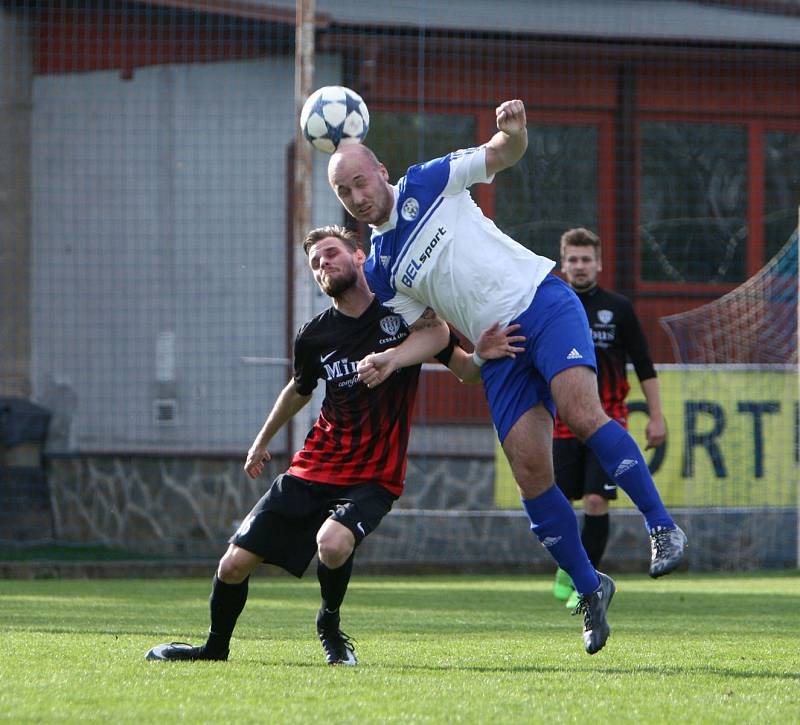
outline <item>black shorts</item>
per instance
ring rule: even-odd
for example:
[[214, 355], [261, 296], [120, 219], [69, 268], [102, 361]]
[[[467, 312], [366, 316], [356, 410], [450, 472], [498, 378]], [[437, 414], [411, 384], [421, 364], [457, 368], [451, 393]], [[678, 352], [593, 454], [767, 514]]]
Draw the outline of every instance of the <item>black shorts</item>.
[[301, 577], [317, 551], [316, 535], [325, 520], [331, 518], [349, 529], [354, 534], [356, 546], [377, 527], [381, 520], [390, 510], [397, 497], [381, 485], [369, 483], [350, 486], [333, 485], [307, 481], [288, 474], [281, 474], [252, 509], [228, 542], [262, 557], [266, 563], [277, 565], [296, 576]]
[[606, 499], [613, 500], [617, 498], [617, 487], [615, 483], [603, 469], [595, 454], [577, 438], [553, 439], [553, 458], [555, 479], [565, 496], [572, 501], [581, 500], [585, 494], [596, 494]]

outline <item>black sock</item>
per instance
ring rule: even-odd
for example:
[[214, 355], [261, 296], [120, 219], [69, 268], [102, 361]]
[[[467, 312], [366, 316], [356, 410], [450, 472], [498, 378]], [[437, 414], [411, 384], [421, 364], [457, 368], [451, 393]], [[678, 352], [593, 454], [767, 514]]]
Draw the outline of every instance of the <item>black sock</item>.
[[227, 655], [230, 641], [237, 620], [245, 605], [247, 598], [249, 577], [239, 584], [228, 584], [220, 580], [215, 573], [212, 582], [212, 590], [209, 601], [210, 605], [211, 624], [208, 638], [205, 648], [209, 653]]
[[598, 569], [606, 548], [609, 536], [609, 513], [597, 516], [584, 515], [583, 525], [581, 539], [582, 543], [593, 566]]
[[332, 570], [318, 561], [317, 574], [320, 585], [322, 603], [320, 611], [320, 618], [328, 614], [336, 613], [336, 619], [338, 623], [338, 611], [344, 599], [352, 572], [354, 555], [352, 554], [342, 566]]

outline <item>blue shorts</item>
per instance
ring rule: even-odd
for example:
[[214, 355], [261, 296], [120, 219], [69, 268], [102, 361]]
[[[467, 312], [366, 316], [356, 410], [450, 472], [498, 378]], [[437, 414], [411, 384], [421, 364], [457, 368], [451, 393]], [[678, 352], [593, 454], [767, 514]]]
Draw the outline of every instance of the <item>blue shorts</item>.
[[511, 322], [522, 325], [516, 334], [524, 335], [526, 352], [515, 357], [488, 361], [481, 367], [481, 376], [494, 424], [501, 444], [518, 419], [527, 411], [541, 402], [555, 416], [555, 407], [549, 385], [555, 375], [567, 368], [582, 365], [596, 369], [595, 351], [586, 313], [581, 302], [570, 286], [552, 273], [540, 285], [529, 308]]

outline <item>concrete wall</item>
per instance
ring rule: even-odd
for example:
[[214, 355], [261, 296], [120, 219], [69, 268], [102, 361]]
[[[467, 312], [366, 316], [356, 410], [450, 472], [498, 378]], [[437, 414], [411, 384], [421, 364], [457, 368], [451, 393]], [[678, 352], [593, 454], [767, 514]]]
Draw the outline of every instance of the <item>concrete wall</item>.
[[[294, 137], [293, 58], [281, 56], [246, 62], [155, 66], [137, 70], [130, 81], [113, 72], [37, 76], [33, 86], [33, 376], [35, 399], [54, 411], [50, 450], [186, 449], [201, 451], [246, 449], [290, 371], [284, 365], [254, 366], [241, 362], [246, 357], [287, 358], [287, 148]], [[343, 216], [332, 193], [319, 194], [312, 217], [330, 224]], [[321, 58], [319, 76], [324, 79], [338, 72], [338, 60]], [[314, 179], [318, 188], [325, 184], [325, 160], [319, 157]]]

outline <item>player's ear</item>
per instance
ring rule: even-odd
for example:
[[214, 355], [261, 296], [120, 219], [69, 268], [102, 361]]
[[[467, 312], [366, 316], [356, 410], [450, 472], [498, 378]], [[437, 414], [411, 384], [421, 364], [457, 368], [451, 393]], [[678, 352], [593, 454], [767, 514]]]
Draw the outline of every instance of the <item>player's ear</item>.
[[378, 165], [379, 172], [384, 181], [389, 181], [389, 176], [388, 171], [385, 166], [381, 163]]

